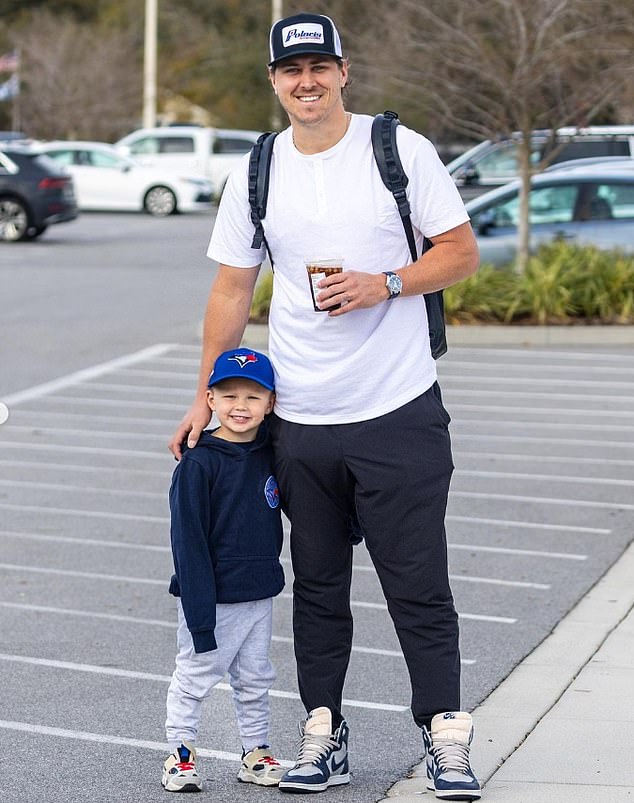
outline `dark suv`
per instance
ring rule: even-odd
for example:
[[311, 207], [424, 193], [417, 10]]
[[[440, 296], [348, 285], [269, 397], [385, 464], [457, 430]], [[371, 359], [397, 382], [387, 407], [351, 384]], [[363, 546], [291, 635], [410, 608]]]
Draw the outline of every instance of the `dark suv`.
[[74, 220], [78, 214], [77, 206], [72, 178], [45, 156], [31, 151], [27, 147], [5, 144], [0, 146], [0, 241], [12, 242], [34, 238], [43, 233], [50, 224]]

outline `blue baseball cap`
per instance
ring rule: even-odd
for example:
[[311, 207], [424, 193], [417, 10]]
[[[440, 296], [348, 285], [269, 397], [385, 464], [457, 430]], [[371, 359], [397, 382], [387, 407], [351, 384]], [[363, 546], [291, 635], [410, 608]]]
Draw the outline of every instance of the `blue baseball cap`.
[[279, 20], [272, 26], [269, 39], [270, 55], [269, 67], [280, 61], [296, 55], [313, 54], [321, 54], [328, 55], [342, 59], [342, 47], [340, 37], [334, 23], [330, 17], [322, 15], [309, 13], [300, 13]]
[[237, 378], [251, 380], [274, 392], [274, 374], [272, 365], [268, 357], [261, 353], [245, 348], [240, 348], [223, 352], [217, 359], [208, 382], [208, 389], [226, 379]]

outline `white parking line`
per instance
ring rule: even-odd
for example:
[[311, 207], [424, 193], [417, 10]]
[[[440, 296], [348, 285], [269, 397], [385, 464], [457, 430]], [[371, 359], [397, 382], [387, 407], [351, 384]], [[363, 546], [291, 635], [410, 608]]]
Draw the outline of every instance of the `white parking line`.
[[[146, 749], [168, 753], [166, 743], [134, 739], [126, 737], [46, 726], [14, 721], [0, 720], [0, 728], [15, 731], [54, 737], [107, 744], [122, 745], [130, 747]], [[232, 753], [197, 747], [197, 752], [199, 756], [235, 762], [239, 762], [241, 758], [240, 753]], [[278, 759], [280, 764], [289, 767], [294, 764], [290, 761], [283, 761]]]
[[114, 466], [106, 466], [84, 465], [76, 463], [66, 463], [26, 461], [22, 460], [0, 460], [0, 467], [21, 468], [32, 468], [40, 470], [52, 470], [64, 472], [73, 471], [81, 473], [93, 473], [101, 476], [105, 473], [109, 472], [117, 474], [135, 474], [144, 477], [165, 477], [169, 478], [170, 474], [163, 470], [152, 470], [132, 468], [128, 468], [120, 465]]
[[634, 480], [619, 479], [591, 476], [588, 475], [568, 476], [549, 474], [539, 474], [523, 473], [458, 469], [454, 472], [454, 477], [467, 476], [490, 478], [519, 479], [533, 481], [563, 482], [566, 483], [586, 483], [594, 485], [633, 486]]
[[[631, 419], [632, 415], [630, 410], [607, 410], [603, 409], [593, 410], [586, 408], [567, 408], [535, 407], [529, 407], [485, 405], [462, 403], [451, 403], [452, 418], [455, 411], [464, 412], [476, 412], [514, 414], [523, 416], [530, 415], [537, 415], [543, 413], [548, 417], [558, 414], [565, 418], [576, 415], [595, 419], [607, 417], [624, 417]], [[524, 423], [524, 419], [515, 423]], [[466, 420], [461, 418], [457, 420]]]
[[[458, 575], [450, 574], [448, 578], [452, 581], [461, 581], [479, 584], [485, 584], [498, 585], [507, 587], [528, 588], [539, 590], [547, 590], [551, 588], [550, 584], [536, 583], [525, 581], [517, 581], [505, 579], [483, 577], [468, 575]], [[375, 574], [376, 572], [374, 565], [363, 565], [356, 563], [353, 566], [353, 571], [364, 572]], [[287, 558], [280, 558], [281, 562], [287, 565], [291, 565], [291, 560]]]
[[[139, 432], [132, 430], [128, 431], [116, 430], [79, 429], [64, 427], [51, 427], [38, 423], [36, 426], [37, 430], [40, 435], [56, 435], [56, 434], [80, 436], [94, 438], [92, 437], [126, 438], [133, 437]], [[33, 434], [34, 425], [29, 425], [7, 424], [3, 430], [18, 433]], [[144, 431], [141, 436], [142, 440], [158, 440], [166, 444], [168, 437], [167, 433], [149, 433]]]
[[[541, 371], [553, 371], [559, 375], [567, 373], [579, 373], [580, 366], [565, 364], [557, 364], [551, 359], [547, 362], [532, 363], [526, 360], [522, 360], [520, 365], [515, 361], [504, 364], [505, 371], [513, 369], [525, 374], [528, 369], [537, 369]], [[476, 357], [473, 362], [461, 361], [457, 359], [449, 359], [444, 363], [444, 367], [451, 369], [442, 371], [443, 378], [448, 377], [462, 378], [466, 371], [471, 372], [475, 365], [480, 365], [484, 368], [491, 367], [488, 359], [479, 362]], [[613, 375], [618, 368], [604, 365], [601, 358], [601, 364], [593, 365], [589, 368], [592, 374], [608, 374]], [[501, 377], [501, 381], [505, 382], [509, 380], [509, 376], [505, 373], [504, 377]], [[487, 354], [492, 354], [491, 350], [487, 349]], [[582, 370], [585, 370], [588, 366], [584, 364]], [[461, 369], [460, 371], [452, 372], [456, 368]], [[161, 361], [166, 358], [160, 357], [157, 359]], [[478, 381], [480, 378], [480, 372], [477, 373]], [[527, 356], [524, 351], [523, 357]], [[498, 361], [497, 366], [501, 365]], [[585, 363], [585, 356], [583, 362]]]
[[84, 446], [64, 444], [51, 444], [35, 443], [29, 440], [17, 442], [3, 441], [2, 446], [3, 453], [9, 449], [15, 449], [23, 453], [31, 451], [65, 452], [70, 453], [118, 457], [152, 459], [160, 459], [168, 465], [174, 466], [167, 461], [169, 456], [167, 446], [163, 452], [152, 452], [128, 449], [106, 448], [91, 446]]
[[[118, 520], [142, 521], [169, 524], [169, 518], [139, 515], [135, 514], [124, 514], [107, 511], [94, 511], [70, 508], [53, 508], [45, 506], [31, 506], [0, 503], [0, 509], [46, 513], [48, 515], [54, 514], [74, 516], [82, 516], [100, 518], [112, 518]], [[608, 534], [613, 532], [609, 529], [593, 528], [571, 525], [563, 525], [505, 520], [501, 520], [451, 515], [447, 515], [446, 519], [471, 523], [485, 523], [495, 526], [538, 529], [546, 531], [552, 530], [579, 533]]]
[[118, 368], [153, 359], [166, 353], [174, 348], [176, 344], [157, 344], [150, 347], [122, 357], [72, 373], [58, 379], [34, 386], [26, 390], [11, 394], [3, 399], [4, 403], [10, 408], [15, 405], [55, 393], [59, 390], [90, 381], [100, 376], [111, 373]]
[[162, 396], [182, 396], [186, 399], [191, 399], [192, 395], [196, 390], [193, 384], [192, 389], [180, 388], [172, 388], [164, 386], [150, 386], [91, 381], [83, 384], [83, 390], [94, 390], [100, 393], [107, 391], [138, 393], [151, 396], [157, 395]]
[[491, 547], [482, 545], [464, 544], [454, 543], [447, 545], [449, 549], [480, 552], [506, 554], [518, 556], [536, 557], [549, 559], [563, 559], [583, 561], [587, 560], [588, 556], [584, 554], [554, 552], [539, 550], [532, 550], [517, 548]]
[[169, 546], [120, 541], [113, 541], [102, 539], [48, 535], [36, 533], [11, 531], [1, 530], [0, 537], [34, 540], [44, 542], [73, 544], [75, 547], [86, 546], [96, 546], [109, 548], [148, 551], [164, 553], [171, 553], [171, 547]]
[[[459, 619], [465, 619], [495, 623], [506, 624], [514, 624], [518, 622], [516, 618], [458, 612]], [[350, 605], [358, 608], [374, 610], [387, 611], [387, 605], [383, 603], [367, 602], [365, 601], [351, 600]], [[279, 597], [292, 600], [293, 594], [281, 593]], [[3, 566], [0, 563], [0, 568]]]
[[[124, 615], [110, 614], [73, 609], [62, 608], [24, 603], [17, 603], [0, 601], [0, 606], [5, 608], [51, 614], [129, 623], [134, 624], [140, 624], [144, 626], [155, 626], [175, 630], [176, 626], [176, 621], [148, 619]], [[353, 643], [352, 652], [402, 659], [403, 655], [401, 651], [359, 646]], [[293, 645], [294, 641], [292, 637], [288, 637], [273, 635], [271, 640], [274, 642]], [[475, 659], [467, 659], [461, 658], [461, 664], [466, 666], [476, 664]]]
[[473, 452], [454, 449], [454, 456], [474, 458], [480, 461], [489, 460], [514, 461], [548, 463], [558, 463], [587, 465], [612, 466], [634, 466], [634, 459], [616, 459], [610, 458], [566, 455], [556, 456], [539, 454], [535, 455], [524, 453], [519, 454], [499, 452]]
[[[144, 672], [92, 665], [18, 655], [0, 653], [0, 660], [10, 662], [85, 673], [167, 683], [171, 682], [171, 676]], [[350, 707], [398, 712], [408, 711], [409, 707], [405, 705], [398, 705], [351, 699], [343, 699], [341, 703]], [[268, 694], [272, 697], [294, 700], [300, 700], [299, 693], [270, 689]], [[223, 691], [231, 691], [231, 686], [227, 683], [219, 683], [214, 688]]]
[[495, 526], [514, 528], [520, 528], [537, 529], [547, 531], [555, 531], [575, 533], [583, 533], [601, 535], [606, 535], [611, 533], [612, 529], [586, 527], [575, 525], [566, 525], [535, 522], [528, 522], [516, 520], [510, 520], [472, 517], [453, 515], [447, 515], [446, 519], [450, 521], [458, 521], [472, 524], [479, 523]]
[[[75, 545], [98, 546], [102, 547], [163, 552], [167, 553], [171, 551], [170, 546], [147, 544], [132, 542], [50, 535], [35, 533], [0, 530], [0, 537], [37, 540], [64, 543], [71, 543]], [[472, 544], [448, 543], [448, 549], [505, 554], [536, 557], [543, 557], [549, 559], [564, 559], [584, 561], [589, 557], [585, 554], [576, 553], [554, 552], [543, 550], [529, 550], [520, 548], [489, 546]], [[353, 571], [357, 568], [353, 565]]]
[[[480, 434], [471, 434], [455, 433], [451, 436], [455, 440], [471, 441], [478, 440], [505, 442], [537, 443], [544, 447], [544, 438], [528, 436], [512, 435]], [[632, 449], [633, 445], [631, 443], [619, 441], [593, 440], [548, 437], [548, 445], [583, 446], [595, 449], [598, 447], [606, 447]], [[634, 398], [632, 398], [631, 403], [634, 407]], [[539, 455], [535, 455], [534, 458], [539, 460]]]
[[484, 492], [451, 491], [450, 498], [455, 497], [475, 499], [499, 500], [517, 502], [526, 502], [540, 504], [558, 505], [562, 506], [607, 509], [634, 510], [634, 504], [630, 504], [616, 501], [612, 502], [605, 502], [593, 500], [575, 499], [567, 499], [536, 496], [530, 496]]
[[115, 520], [136, 521], [141, 521], [150, 523], [167, 524], [170, 520], [166, 517], [161, 517], [136, 514], [129, 514], [106, 511], [97, 511], [63, 508], [50, 508], [45, 506], [23, 505], [4, 503], [0, 503], [0, 509], [27, 512], [67, 515], [72, 516], [84, 516], [88, 518], [111, 519]]
[[[70, 419], [74, 421], [86, 421], [93, 425], [100, 424], [119, 423], [132, 424], [141, 426], [145, 429], [148, 425], [157, 426], [163, 426], [167, 429], [175, 427], [173, 418], [159, 419], [154, 416], [149, 416], [145, 418], [136, 418], [129, 416], [102, 415], [98, 414], [54, 411], [48, 409], [39, 411], [19, 408], [13, 411], [12, 420], [29, 418], [35, 416], [39, 424], [44, 419], [52, 418], [58, 420]], [[113, 434], [118, 430], [112, 430]]]
[[100, 397], [75, 395], [71, 396], [55, 395], [49, 399], [49, 402], [62, 402], [66, 404], [76, 404], [92, 406], [97, 406], [101, 408], [110, 407], [118, 407], [141, 408], [151, 410], [182, 410], [184, 405], [181, 403], [171, 402], [159, 402], [148, 400], [137, 400], [107, 399]]
[[134, 491], [123, 489], [114, 489], [106, 487], [84, 486], [56, 483], [51, 483], [32, 481], [28, 481], [8, 480], [0, 479], [0, 486], [16, 488], [38, 488], [43, 490], [62, 491], [66, 491], [76, 493], [97, 493], [105, 494], [109, 496], [121, 496], [134, 498], [161, 499], [167, 501], [167, 491], [161, 492]]
[[[168, 582], [164, 579], [157, 579], [114, 575], [102, 573], [84, 572], [77, 570], [60, 569], [43, 567], [35, 567], [27, 565], [18, 564], [0, 563], [0, 568], [9, 571], [44, 574], [59, 576], [75, 577], [81, 579], [100, 580], [162, 586], [166, 586]], [[458, 613], [459, 618], [507, 624], [514, 624], [517, 620], [513, 618], [469, 613]], [[354, 607], [386, 611], [387, 607], [385, 603], [379, 603], [351, 600], [350, 606]], [[281, 593], [277, 596], [283, 599], [292, 599], [292, 594]]]
[[[495, 419], [495, 429], [506, 427], [506, 428], [537, 429], [541, 431], [550, 430], [560, 431], [562, 426], [562, 422], [529, 421], [520, 421]], [[616, 424], [596, 423], [594, 424], [567, 422], [566, 427], [570, 429], [587, 431], [616, 432], [628, 432], [633, 431], [634, 427], [628, 424]], [[490, 427], [492, 422], [475, 419], [458, 418], [454, 416], [452, 419], [453, 423], [458, 423], [462, 425], [467, 425], [471, 427], [485, 426]]]
[[[563, 386], [567, 388], [585, 387], [607, 389], [634, 389], [634, 382], [627, 381], [600, 379], [590, 379], [584, 376], [576, 378], [565, 378], [549, 377], [547, 380], [549, 388]], [[509, 383], [509, 375], [485, 375], [478, 373], [477, 384], [500, 384], [504, 385]], [[512, 378], [512, 387], [519, 388], [526, 386], [532, 389], [535, 385], [535, 379], [526, 375], [526, 369], [522, 364], [522, 374]], [[454, 380], [458, 382], [465, 381], [465, 376], [461, 373], [454, 374], [443, 374], [443, 383]], [[523, 391], [519, 390], [516, 395], [523, 395]], [[581, 394], [577, 394], [577, 399], [582, 398]], [[595, 398], [587, 394], [586, 398]], [[556, 370], [559, 374], [559, 366]]]

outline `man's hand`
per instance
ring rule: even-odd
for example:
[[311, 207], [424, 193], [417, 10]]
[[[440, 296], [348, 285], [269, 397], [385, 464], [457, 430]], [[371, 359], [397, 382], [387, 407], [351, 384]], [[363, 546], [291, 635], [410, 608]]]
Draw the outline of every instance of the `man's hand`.
[[[374, 274], [350, 270], [331, 275], [321, 280], [318, 285], [320, 291], [317, 297], [318, 305], [333, 317], [341, 315], [356, 309], [368, 308], [386, 300], [389, 295], [387, 291], [385, 282], [386, 278], [383, 273]], [[331, 311], [331, 306], [342, 304], [341, 308]]]
[[187, 445], [191, 448], [196, 445], [201, 433], [208, 424], [211, 419], [211, 411], [205, 399], [197, 399], [182, 420], [178, 428], [172, 437], [168, 445], [176, 460], [180, 460], [182, 453], [181, 447], [183, 442], [187, 439]]

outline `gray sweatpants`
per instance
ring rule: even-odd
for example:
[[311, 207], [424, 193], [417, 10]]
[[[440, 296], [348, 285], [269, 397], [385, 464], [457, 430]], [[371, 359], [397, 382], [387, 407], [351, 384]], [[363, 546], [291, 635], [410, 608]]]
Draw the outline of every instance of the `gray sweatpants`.
[[246, 751], [268, 743], [269, 727], [269, 701], [268, 692], [275, 678], [275, 671], [269, 658], [272, 624], [272, 598], [255, 601], [217, 605], [215, 635], [218, 649], [203, 653], [195, 653], [192, 640], [186, 624], [180, 600], [178, 600], [178, 619], [176, 667], [167, 694], [166, 737], [172, 751], [184, 740], [196, 743], [201, 716], [203, 701], [228, 672], [242, 747]]

